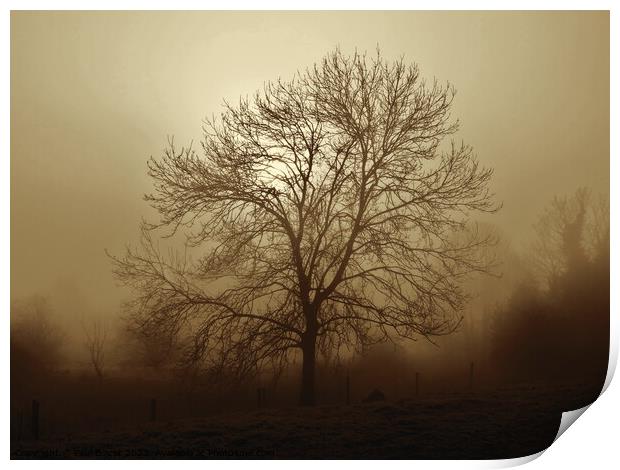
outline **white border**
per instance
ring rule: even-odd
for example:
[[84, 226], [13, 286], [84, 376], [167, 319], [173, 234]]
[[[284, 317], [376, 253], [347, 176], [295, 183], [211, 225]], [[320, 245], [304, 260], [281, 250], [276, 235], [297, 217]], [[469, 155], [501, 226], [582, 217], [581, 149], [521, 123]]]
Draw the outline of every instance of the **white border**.
[[[40, 1], [7, 1], [2, 19], [1, 53], [5, 72], [2, 76], [3, 85], [0, 144], [4, 150], [1, 162], [3, 182], [1, 189], [3, 195], [1, 220], [6, 224], [1, 232], [3, 266], [0, 285], [4, 301], [4, 325], [0, 329], [5, 380], [0, 390], [2, 396], [0, 444], [4, 450], [4, 458], [9, 460], [9, 389], [8, 385], [9, 361], [10, 237], [9, 227], [10, 201], [10, 72], [10, 10], [84, 9], [119, 10], [146, 9], [173, 10], [198, 10], [202, 9], [225, 10], [278, 10], [282, 9], [305, 10], [363, 9], [368, 10], [517, 10], [610, 10], [611, 46], [611, 107], [610, 130], [618, 129], [618, 96], [617, 92], [618, 74], [618, 10], [611, 1], [535, 1], [531, 0], [511, 1], [471, 1], [465, 2], [442, 0], [413, 2], [386, 0], [380, 2], [325, 0], [303, 1], [271, 1], [255, 2], [238, 0], [218, 1], [178, 0], [174, 2], [154, 1], [119, 0], [82, 2], [65, 0], [52, 2]], [[603, 468], [614, 467], [617, 461], [615, 420], [620, 414], [620, 388], [612, 382], [608, 389], [581, 417], [578, 425], [572, 427], [539, 458], [529, 464], [531, 469], [552, 466], [568, 468]], [[494, 468], [519, 465], [532, 459], [526, 458], [504, 461], [391, 461], [385, 463], [396, 468], [411, 469], [413, 465], [428, 468]], [[618, 238], [618, 222], [616, 210], [620, 189], [611, 183], [611, 278], [613, 287], [618, 277], [619, 255], [612, 242]], [[310, 461], [283, 462], [279, 461], [219, 462], [219, 465], [228, 468], [247, 465], [268, 469], [293, 465], [301, 469], [314, 469], [317, 463]], [[617, 291], [612, 288], [611, 297], [612, 346], [607, 386], [617, 362], [618, 348]], [[618, 167], [618, 135], [612, 131], [610, 171], [612, 183], [617, 183]], [[44, 462], [52, 468], [83, 467], [84, 461]], [[169, 465], [167, 461], [136, 461], [136, 465], [163, 468]], [[364, 469], [374, 469], [380, 463], [372, 461], [354, 463]], [[11, 460], [11, 465], [29, 468], [37, 463]], [[215, 463], [201, 461], [181, 463], [202, 468]], [[97, 467], [109, 464], [104, 461], [92, 461], [87, 464]], [[133, 465], [134, 461], [123, 461], [114, 465]], [[324, 464], [338, 466], [347, 465], [338, 461]]]

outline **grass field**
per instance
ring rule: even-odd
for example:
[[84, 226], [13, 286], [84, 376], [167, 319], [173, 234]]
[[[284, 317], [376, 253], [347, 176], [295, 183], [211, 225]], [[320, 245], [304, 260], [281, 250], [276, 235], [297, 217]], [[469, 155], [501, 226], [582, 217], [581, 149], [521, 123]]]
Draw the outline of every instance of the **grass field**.
[[277, 458], [356, 459], [360, 458], [447, 459], [488, 459], [521, 457], [541, 451], [552, 443], [558, 430], [562, 411], [583, 407], [595, 398], [597, 391], [585, 386], [546, 387], [534, 385], [527, 385], [496, 390], [454, 394], [438, 394], [426, 397], [339, 406], [318, 406], [314, 408], [286, 407], [222, 413], [200, 418], [163, 420], [130, 425], [83, 434], [66, 434], [39, 440], [25, 439], [11, 441], [11, 458], [27, 458]]

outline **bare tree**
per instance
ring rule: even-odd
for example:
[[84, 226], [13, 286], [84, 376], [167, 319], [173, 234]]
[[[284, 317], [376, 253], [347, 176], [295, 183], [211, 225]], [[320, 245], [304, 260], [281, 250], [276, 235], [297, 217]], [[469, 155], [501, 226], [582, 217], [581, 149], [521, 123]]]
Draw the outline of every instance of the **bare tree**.
[[11, 323], [11, 374], [23, 375], [52, 370], [57, 368], [63, 357], [63, 344], [64, 334], [56, 321], [54, 312], [47, 298], [35, 295], [24, 299], [12, 300], [10, 305]]
[[587, 263], [599, 257], [609, 257], [609, 202], [605, 197], [593, 198], [590, 190], [586, 188], [579, 188], [571, 196], [555, 197], [545, 209], [535, 225], [535, 229], [537, 237], [534, 243], [533, 258], [536, 271], [540, 281], [548, 287], [552, 287], [568, 272], [580, 273]]
[[99, 380], [102, 380], [104, 375], [105, 353], [105, 349], [107, 337], [107, 326], [101, 321], [95, 319], [89, 327], [83, 326], [83, 328], [85, 335], [85, 345], [88, 351], [90, 362]]
[[[117, 276], [138, 294], [129, 305], [135, 322], [143, 331], [184, 331], [191, 339], [190, 360], [204, 359], [213, 365], [248, 374], [264, 365], [284, 366], [296, 350], [302, 353], [301, 404], [315, 404], [315, 366], [317, 355], [337, 354], [343, 348], [385, 340], [394, 335], [410, 338], [447, 334], [457, 328], [465, 296], [458, 283], [467, 273], [486, 269], [477, 256], [478, 249], [490, 240], [473, 233], [455, 243], [454, 231], [464, 230], [471, 211], [496, 211], [488, 186], [493, 171], [480, 167], [469, 145], [452, 143], [440, 149], [441, 142], [456, 131], [459, 124], [449, 116], [455, 90], [448, 84], [428, 83], [421, 79], [417, 66], [383, 60], [378, 52], [372, 59], [358, 53], [348, 58], [337, 49], [311, 68], [299, 73], [290, 81], [269, 82], [250, 99], [241, 99], [237, 105], [226, 104], [221, 115], [205, 122], [201, 156], [191, 147], [178, 149], [171, 140], [162, 159], [149, 161], [149, 172], [156, 190], [146, 198], [162, 217], [158, 224], [143, 224], [141, 247], [115, 259]], [[164, 256], [153, 239], [156, 229], [165, 229], [168, 236], [187, 229], [188, 250], [205, 249], [193, 263], [188, 256]]]
[[125, 363], [136, 366], [149, 368], [160, 373], [169, 366], [175, 364], [177, 357], [177, 348], [176, 339], [167, 334], [167, 331], [153, 332], [146, 334], [142, 331], [129, 328], [122, 331], [122, 338], [125, 357]]

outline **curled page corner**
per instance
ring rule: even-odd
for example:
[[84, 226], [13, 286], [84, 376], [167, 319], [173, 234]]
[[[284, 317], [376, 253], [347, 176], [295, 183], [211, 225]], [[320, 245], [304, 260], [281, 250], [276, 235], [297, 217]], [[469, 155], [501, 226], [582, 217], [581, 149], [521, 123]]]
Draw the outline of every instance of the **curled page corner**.
[[563, 412], [561, 418], [560, 424], [556, 435], [552, 443], [546, 448], [540, 451], [530, 455], [509, 459], [496, 460], [491, 463], [489, 461], [489, 468], [508, 468], [520, 466], [530, 462], [541, 456], [548, 448], [552, 446], [563, 433], [588, 409], [593, 404], [589, 404], [582, 408]]
[[554, 443], [591, 405], [591, 404], [582, 408], [574, 410], [563, 412], [562, 415], [560, 425], [557, 433], [554, 439]]
[[528, 463], [536, 459], [544, 453], [546, 449], [540, 451], [526, 456], [507, 459], [502, 459], [490, 461], [487, 468], [508, 468], [517, 467]]

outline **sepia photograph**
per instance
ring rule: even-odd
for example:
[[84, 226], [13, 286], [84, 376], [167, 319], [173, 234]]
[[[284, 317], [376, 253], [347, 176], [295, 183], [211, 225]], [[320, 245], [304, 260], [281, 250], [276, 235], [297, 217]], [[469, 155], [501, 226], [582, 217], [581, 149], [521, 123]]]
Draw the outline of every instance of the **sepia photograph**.
[[50, 459], [514, 459], [544, 452], [557, 437], [563, 412], [590, 406], [603, 391], [610, 362], [610, 11], [64, 11], [11, 10], [10, 15], [10, 387], [10, 459]]

